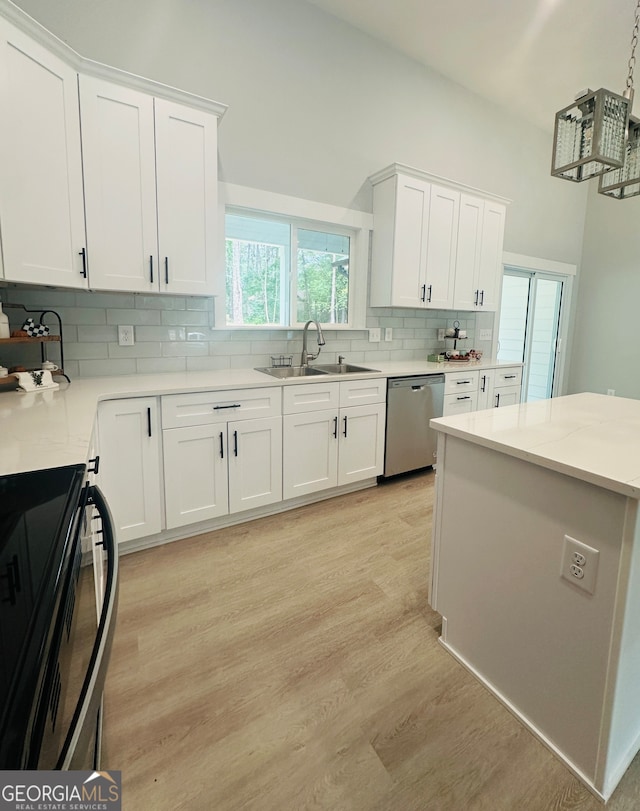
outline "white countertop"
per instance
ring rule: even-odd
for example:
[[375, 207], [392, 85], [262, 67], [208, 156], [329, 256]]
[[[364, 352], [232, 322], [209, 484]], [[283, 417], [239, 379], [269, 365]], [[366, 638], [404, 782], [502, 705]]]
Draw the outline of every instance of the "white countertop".
[[[60, 389], [25, 393], [16, 391], [0, 392], [0, 475], [75, 464], [83, 464], [87, 461], [97, 406], [99, 400], [200, 391], [225, 390], [239, 388], [280, 386], [326, 381], [329, 376], [322, 376], [281, 380], [252, 369], [121, 376], [78, 379], [69, 384], [59, 377]], [[406, 376], [469, 369], [477, 369], [519, 364], [503, 364], [487, 361], [471, 363], [430, 363], [425, 361], [383, 362], [372, 364], [377, 371], [364, 373], [355, 377], [379, 377]], [[332, 380], [345, 380], [344, 375], [331, 375]]]
[[636, 499], [640, 498], [640, 401], [590, 393], [582, 393], [541, 401], [432, 420], [431, 425], [437, 430], [574, 477]]

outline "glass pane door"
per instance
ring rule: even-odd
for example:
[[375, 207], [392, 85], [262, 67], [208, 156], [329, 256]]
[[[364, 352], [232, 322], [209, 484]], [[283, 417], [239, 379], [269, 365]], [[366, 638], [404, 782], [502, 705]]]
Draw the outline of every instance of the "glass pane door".
[[552, 397], [556, 365], [560, 317], [564, 277], [547, 275], [541, 273], [516, 270], [505, 268], [500, 316], [498, 361], [524, 362], [522, 402], [546, 399]]

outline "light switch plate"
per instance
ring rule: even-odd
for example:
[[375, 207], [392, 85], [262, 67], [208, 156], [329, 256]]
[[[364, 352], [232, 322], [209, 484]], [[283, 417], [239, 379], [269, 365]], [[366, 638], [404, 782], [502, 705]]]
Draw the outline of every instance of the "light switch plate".
[[369, 342], [381, 342], [381, 328], [372, 328], [368, 330], [368, 338]]
[[480, 329], [479, 332], [479, 340], [488, 341], [492, 340], [492, 330], [490, 329]]

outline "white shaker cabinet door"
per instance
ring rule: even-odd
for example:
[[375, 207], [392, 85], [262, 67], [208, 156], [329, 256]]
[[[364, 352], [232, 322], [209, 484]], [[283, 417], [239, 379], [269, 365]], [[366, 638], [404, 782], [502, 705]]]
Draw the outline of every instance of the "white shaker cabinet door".
[[229, 512], [234, 513], [282, 501], [282, 417], [272, 417], [262, 419], [233, 421], [228, 424], [229, 470]]
[[456, 265], [456, 254], [460, 201], [460, 192], [432, 184], [430, 202], [426, 270], [426, 305], [430, 308], [450, 309], [453, 304], [454, 281]]
[[480, 294], [478, 283], [480, 264], [483, 220], [485, 202], [481, 199], [462, 193], [460, 203], [460, 210], [457, 249], [457, 256], [453, 307], [459, 309], [472, 310], [479, 306]]
[[157, 198], [160, 268], [160, 290], [164, 292], [197, 295], [211, 295], [215, 288], [214, 274], [215, 270], [217, 222], [217, 119], [215, 115], [161, 99], [155, 99]]
[[337, 486], [338, 436], [338, 412], [331, 410], [286, 415], [283, 419], [283, 500], [293, 498]]
[[77, 288], [87, 288], [85, 269], [85, 234], [77, 76], [73, 69], [4, 20], [0, 19], [0, 108], [2, 112], [2, 124], [0, 128], [0, 220], [5, 279], [13, 281]]
[[396, 306], [415, 307], [424, 307], [426, 302], [425, 270], [426, 262], [427, 233], [430, 199], [430, 188], [429, 184], [417, 179], [400, 176], [398, 178], [395, 223], [392, 292], [392, 304]]
[[162, 528], [161, 457], [161, 437], [158, 402], [155, 397], [108, 401], [100, 404], [98, 414], [99, 436], [101, 452], [100, 485], [113, 515], [118, 543], [159, 533]]
[[480, 292], [479, 309], [490, 311], [498, 311], [503, 269], [502, 259], [506, 213], [506, 208], [503, 204], [487, 201], [485, 205], [482, 234], [478, 280], [477, 286]]
[[214, 518], [228, 514], [228, 492], [227, 441], [226, 422], [215, 425], [199, 425], [167, 430], [163, 431], [163, 443], [166, 526], [170, 529]]
[[340, 436], [338, 474], [338, 486], [381, 475], [384, 467], [384, 450], [386, 405], [381, 403], [374, 405], [358, 406], [341, 410], [339, 420], [339, 430]]
[[89, 279], [93, 289], [158, 292], [159, 280], [157, 235], [153, 96], [96, 78], [81, 75], [79, 79], [88, 248], [90, 252]]

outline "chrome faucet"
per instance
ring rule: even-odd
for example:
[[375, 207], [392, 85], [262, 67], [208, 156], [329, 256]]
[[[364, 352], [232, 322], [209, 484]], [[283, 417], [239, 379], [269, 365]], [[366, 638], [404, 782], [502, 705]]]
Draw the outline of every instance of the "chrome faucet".
[[[305, 325], [303, 331], [303, 344], [301, 358], [301, 366], [308, 366], [309, 360], [314, 360], [319, 356], [322, 346], [325, 345], [325, 341], [321, 327], [317, 321], [309, 320]], [[311, 324], [314, 324], [317, 332], [317, 342], [319, 348], [317, 354], [310, 354], [307, 350], [307, 339], [308, 329]]]

